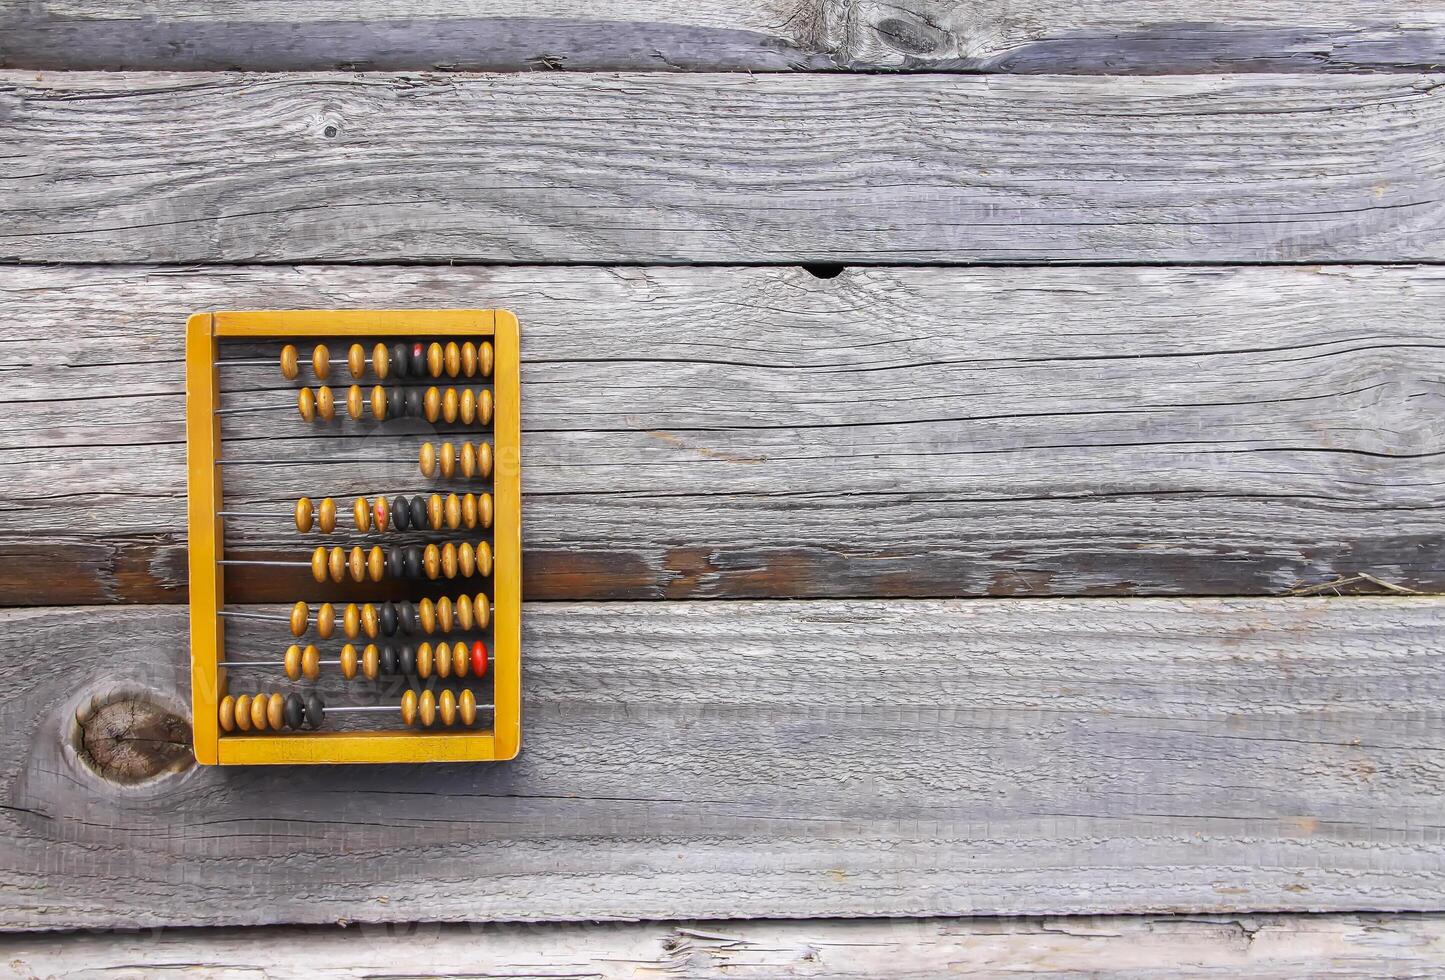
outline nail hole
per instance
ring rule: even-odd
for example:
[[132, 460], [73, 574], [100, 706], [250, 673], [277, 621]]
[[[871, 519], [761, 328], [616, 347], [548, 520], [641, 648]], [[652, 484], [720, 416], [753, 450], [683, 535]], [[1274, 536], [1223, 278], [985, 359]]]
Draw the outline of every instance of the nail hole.
[[811, 275], [819, 279], [833, 279], [840, 275], [846, 267], [840, 263], [803, 263], [802, 268]]
[[327, 125], [323, 130], [323, 135], [327, 138], [334, 138], [338, 135], [339, 129], [334, 125]]

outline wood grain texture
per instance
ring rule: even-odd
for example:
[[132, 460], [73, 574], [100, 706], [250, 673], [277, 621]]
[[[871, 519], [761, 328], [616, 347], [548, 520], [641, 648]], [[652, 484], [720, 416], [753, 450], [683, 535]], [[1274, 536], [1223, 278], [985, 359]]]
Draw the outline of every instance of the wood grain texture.
[[1270, 75], [1149, 78], [766, 75], [255, 75], [13, 72], [0, 75], [0, 113], [11, 135], [0, 172], [0, 259], [43, 262], [268, 262], [313, 261], [684, 263], [1258, 262], [1436, 260], [1445, 257], [1445, 164], [1438, 135], [1445, 123], [1444, 76], [1315, 77]]
[[1245, 5], [1218, 0], [1150, 0], [1121, 4], [1098, 0], [889, 0], [730, 0], [705, 4], [507, 0], [435, 0], [402, 8], [373, 0], [240, 3], [233, 0], [182, 3], [175, 0], [0, 0], [0, 67], [49, 70], [114, 69], [303, 71], [333, 69], [514, 71], [531, 69], [745, 71], [872, 69], [1030, 73], [1165, 73], [1267, 71], [1297, 72], [1431, 70], [1445, 64], [1445, 12], [1435, 3], [1402, 4], [1393, 0], [1340, 0], [1324, 6], [1292, 0], [1266, 0]]
[[510, 924], [311, 927], [157, 931], [147, 934], [0, 936], [0, 957], [20, 976], [99, 980], [179, 971], [196, 980], [242, 976], [264, 980], [370, 980], [406, 964], [408, 978], [517, 977], [630, 980], [656, 972], [678, 980], [760, 975], [771, 977], [893, 978], [897, 980], [1024, 973], [1036, 977], [1200, 978], [1291, 980], [1298, 978], [1429, 978], [1445, 971], [1445, 923], [1439, 915], [1328, 914], [1164, 917], [1058, 917], [1043, 919], [934, 919], [774, 921], [744, 920], [678, 923]]
[[[121, 786], [98, 775], [75, 749], [74, 712], [98, 699], [167, 705], [185, 703], [185, 615], [175, 606], [0, 611], [8, 651], [0, 662], [0, 787], [0, 926], [24, 928], [396, 921], [1094, 913], [1140, 911], [1428, 910], [1445, 902], [1445, 776], [1442, 772], [1445, 600], [1360, 598], [1267, 600], [1061, 600], [530, 604], [525, 611], [524, 750], [515, 764], [227, 770], [197, 769]], [[227, 633], [233, 655], [284, 642], [284, 627], [248, 622]], [[351, 697], [396, 698], [395, 690], [362, 686]], [[231, 682], [237, 695], [270, 684], [255, 677]]]
[[[538, 598], [1145, 594], [1274, 594], [1363, 572], [1418, 590], [1445, 591], [1445, 536], [1442, 532], [1445, 395], [1438, 378], [1445, 273], [1431, 267], [1292, 269], [854, 269], [824, 281], [798, 269], [288, 268], [173, 269], [0, 267], [0, 372], [8, 394], [0, 428], [0, 600], [12, 604], [177, 601], [185, 596], [182, 324], [195, 309], [495, 305], [514, 309], [523, 324], [525, 594]], [[302, 465], [236, 467], [228, 476], [228, 501], [287, 514], [295, 497], [428, 490], [409, 464], [380, 465], [435, 434], [346, 424], [314, 439], [291, 410], [241, 417], [224, 430], [237, 457], [295, 459]], [[294, 404], [291, 389], [272, 368], [227, 369], [228, 404]], [[231, 545], [291, 558], [306, 546], [283, 519], [231, 522]], [[234, 577], [239, 597], [289, 599], [309, 578]], [[353, 459], [345, 465], [305, 465], [305, 459]]]

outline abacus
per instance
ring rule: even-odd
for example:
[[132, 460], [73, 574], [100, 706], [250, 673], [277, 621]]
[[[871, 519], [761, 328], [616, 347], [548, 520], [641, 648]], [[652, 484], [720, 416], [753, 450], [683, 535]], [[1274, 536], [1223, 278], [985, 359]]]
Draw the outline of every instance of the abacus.
[[[502, 309], [201, 312], [187, 326], [187, 418], [193, 750], [199, 763], [222, 765], [506, 760], [520, 747], [520, 427], [518, 323]], [[408, 486], [284, 494], [258, 502], [227, 499], [227, 474], [303, 463], [326, 479], [327, 466], [403, 471]], [[227, 573], [279, 577], [297, 596], [288, 613], [227, 603]], [[227, 439], [226, 428], [263, 418], [262, 434]], [[332, 455], [287, 451], [299, 442], [336, 444]]]

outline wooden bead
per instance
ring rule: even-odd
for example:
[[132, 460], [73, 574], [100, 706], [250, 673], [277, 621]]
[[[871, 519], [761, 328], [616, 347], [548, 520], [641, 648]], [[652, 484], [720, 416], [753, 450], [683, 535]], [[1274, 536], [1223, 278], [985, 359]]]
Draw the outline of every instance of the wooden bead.
[[480, 377], [491, 377], [494, 363], [494, 351], [492, 343], [484, 340], [479, 346], [478, 353], [478, 365]]
[[441, 642], [436, 645], [434, 655], [434, 670], [437, 677], [445, 679], [449, 677], [451, 673], [452, 660], [447, 642]]
[[462, 542], [457, 547], [457, 561], [458, 569], [462, 577], [469, 578], [475, 574], [476, 570], [475, 552], [473, 546], [468, 542]]
[[479, 518], [477, 494], [469, 493], [461, 497], [461, 513], [463, 526], [469, 529], [476, 528]]
[[331, 603], [323, 603], [318, 609], [316, 619], [316, 627], [317, 635], [323, 639], [328, 639], [333, 635], [335, 624], [335, 610]]
[[480, 630], [486, 629], [489, 623], [491, 610], [490, 601], [485, 593], [477, 593], [473, 601], [473, 606], [476, 628]]
[[441, 569], [441, 557], [440, 550], [435, 543], [428, 543], [423, 552], [423, 565], [427, 578], [433, 580], [437, 579]]
[[317, 582], [325, 582], [327, 575], [327, 554], [325, 548], [319, 547], [313, 551], [311, 561], [311, 568], [314, 580]]
[[308, 422], [314, 421], [316, 404], [314, 394], [309, 388], [303, 387], [298, 392], [297, 399], [298, 409], [302, 419]]
[[426, 442], [421, 445], [419, 456], [419, 465], [422, 474], [429, 478], [434, 476], [437, 470], [437, 458], [435, 446], [431, 442]]
[[468, 676], [469, 653], [467, 645], [460, 641], [456, 641], [452, 647], [452, 674], [458, 678]]
[[462, 476], [469, 479], [475, 477], [477, 470], [477, 458], [476, 449], [472, 443], [462, 442], [460, 449], [460, 467]]
[[344, 549], [338, 546], [332, 548], [328, 556], [328, 568], [331, 580], [338, 583], [344, 581], [346, 572], [347, 556]]
[[491, 425], [494, 407], [494, 398], [490, 389], [483, 389], [477, 396], [476, 422], [482, 426]]
[[440, 416], [441, 408], [441, 397], [438, 387], [432, 386], [427, 389], [423, 397], [423, 409], [424, 417], [431, 423], [437, 422]]
[[438, 342], [432, 342], [428, 347], [426, 356], [427, 370], [432, 377], [439, 377], [444, 369], [444, 351], [442, 345]]
[[253, 729], [257, 731], [265, 731], [267, 727], [267, 706], [268, 698], [264, 695], [257, 695], [252, 700], [250, 706], [250, 720]]
[[455, 378], [458, 374], [461, 366], [460, 347], [455, 341], [450, 341], [443, 347], [443, 365], [447, 376]]
[[287, 678], [294, 681], [299, 679], [301, 675], [301, 662], [302, 650], [298, 644], [292, 644], [286, 649], [283, 659], [283, 667]]
[[430, 690], [423, 690], [418, 699], [418, 719], [422, 727], [431, 728], [435, 722], [436, 714], [435, 697]]
[[320, 502], [317, 515], [318, 525], [322, 533], [329, 534], [334, 532], [336, 524], [337, 514], [335, 501], [331, 498], [327, 497]]
[[267, 700], [266, 711], [266, 719], [269, 729], [278, 731], [284, 728], [284, 711], [285, 699], [283, 695], [278, 692], [273, 692]]
[[379, 674], [379, 663], [380, 657], [378, 647], [374, 644], [367, 644], [362, 653], [362, 668], [364, 676], [368, 679], [375, 680]]
[[455, 724], [457, 716], [457, 705], [455, 696], [450, 689], [444, 689], [438, 699], [438, 713], [442, 724], [449, 727]]
[[323, 385], [317, 389], [317, 404], [316, 408], [318, 416], [325, 421], [333, 421], [335, 417], [335, 407], [334, 394], [331, 388]]
[[227, 695], [221, 700], [218, 710], [218, 720], [220, 729], [224, 732], [231, 732], [235, 727], [235, 716], [236, 700], [233, 696]]
[[367, 569], [370, 580], [374, 582], [381, 582], [385, 575], [385, 554], [380, 546], [373, 546], [367, 554]]
[[354, 420], [360, 420], [363, 416], [365, 400], [363, 396], [362, 389], [359, 385], [354, 384], [348, 387], [347, 400], [347, 412], [349, 417]]
[[347, 569], [353, 582], [365, 582], [367, 567], [365, 552], [358, 546], [353, 546], [348, 555]]
[[312, 363], [316, 377], [323, 380], [329, 378], [330, 364], [330, 358], [329, 351], [325, 344], [317, 344], [314, 349]]
[[237, 729], [244, 732], [251, 730], [251, 707], [252, 699], [250, 695], [242, 695], [235, 700], [234, 707], [234, 721]]
[[493, 448], [490, 442], [482, 442], [477, 445], [477, 476], [484, 479], [491, 477], [493, 470]]
[[357, 531], [364, 534], [370, 531], [371, 519], [371, 508], [370, 501], [365, 497], [360, 497], [355, 500], [353, 507], [353, 520]]
[[462, 690], [459, 698], [458, 711], [461, 723], [469, 728], [475, 724], [477, 715], [477, 706], [473, 692], [468, 688]]
[[468, 425], [472, 424], [475, 420], [477, 404], [477, 396], [471, 388], [464, 388], [461, 393], [459, 399], [458, 416], [461, 422]]
[[313, 526], [314, 513], [312, 501], [307, 497], [302, 497], [297, 500], [295, 507], [295, 523], [298, 533], [309, 533]]
[[435, 605], [438, 627], [441, 632], [450, 634], [454, 625], [454, 614], [452, 600], [448, 597], [443, 596], [436, 600]]
[[455, 603], [455, 617], [460, 630], [467, 631], [473, 629], [474, 624], [472, 599], [464, 594], [458, 597]]
[[462, 520], [462, 510], [460, 497], [454, 493], [449, 493], [443, 502], [443, 516], [447, 528], [455, 530], [461, 526]]
[[433, 650], [430, 642], [423, 642], [418, 646], [416, 656], [418, 677], [424, 680], [430, 677], [433, 669]]
[[383, 533], [387, 531], [390, 523], [390, 515], [389, 504], [384, 496], [379, 496], [375, 502], [374, 507], [374, 518], [376, 530]]
[[443, 442], [438, 450], [438, 467], [442, 477], [447, 480], [453, 478], [456, 468], [456, 454], [455, 447], [449, 442]]
[[298, 601], [292, 608], [290, 619], [290, 630], [293, 636], [301, 636], [307, 629], [309, 618], [309, 606], [303, 601]]
[[488, 666], [488, 654], [486, 644], [481, 640], [476, 640], [471, 644], [469, 665], [473, 676], [479, 678], [486, 674]]
[[349, 639], [356, 639], [360, 634], [360, 617], [359, 610], [356, 604], [350, 602], [345, 608], [343, 615], [343, 629], [345, 636]]
[[375, 604], [367, 603], [361, 607], [361, 614], [362, 626], [367, 637], [375, 639], [378, 635], [379, 629], [379, 614]]
[[434, 493], [427, 498], [426, 506], [428, 523], [431, 529], [438, 530], [442, 528], [443, 516], [443, 502], [440, 494]]
[[477, 505], [478, 513], [478, 524], [484, 528], [491, 528], [493, 521], [493, 500], [490, 493], [483, 493], [478, 495]]
[[472, 342], [464, 342], [461, 348], [461, 362], [462, 374], [467, 377], [475, 376], [478, 366], [478, 357], [476, 345]]
[[293, 380], [298, 377], [299, 371], [298, 351], [294, 345], [286, 344], [280, 350], [280, 370], [283, 377], [288, 380]]
[[477, 574], [486, 577], [492, 575], [493, 565], [493, 558], [491, 546], [485, 540], [476, 544], [476, 562]]
[[348, 368], [353, 379], [358, 379], [364, 376], [366, 366], [366, 353], [364, 347], [358, 343], [353, 343], [348, 350]]
[[345, 679], [352, 680], [356, 677], [357, 670], [358, 656], [354, 645], [347, 643], [341, 649], [339, 657], [341, 671]]
[[385, 420], [387, 416], [387, 398], [385, 389], [378, 384], [372, 388], [370, 395], [370, 405], [374, 419], [380, 421]]
[[418, 617], [423, 631], [429, 635], [435, 631], [436, 623], [434, 608], [432, 600], [428, 598], [423, 598], [417, 604]]
[[379, 380], [384, 380], [388, 376], [389, 368], [389, 353], [385, 344], [378, 342], [373, 346], [371, 357], [373, 371]]
[[319, 664], [320, 656], [318, 648], [314, 645], [308, 644], [302, 652], [301, 657], [301, 667], [302, 673], [307, 679], [315, 680], [319, 677], [320, 669]]
[[414, 725], [417, 714], [417, 696], [414, 690], [409, 689], [403, 693], [400, 704], [400, 711], [403, 722], [408, 726]]
[[442, 417], [446, 423], [456, 423], [459, 413], [459, 405], [456, 387], [448, 387], [442, 395]]

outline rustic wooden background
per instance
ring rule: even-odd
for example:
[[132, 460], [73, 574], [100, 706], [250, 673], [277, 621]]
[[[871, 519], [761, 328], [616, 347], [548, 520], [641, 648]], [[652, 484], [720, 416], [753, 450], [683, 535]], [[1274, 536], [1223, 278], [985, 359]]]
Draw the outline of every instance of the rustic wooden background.
[[[265, 969], [268, 976], [359, 976], [395, 970], [474, 975], [852, 975], [1131, 970], [1140, 975], [1438, 974], [1445, 969], [1445, 601], [1445, 378], [1445, 2], [1150, 0], [737, 0], [714, 4], [445, 0], [414, 4], [205, 0], [0, 1], [0, 625], [0, 928], [0, 959], [21, 976]], [[513, 308], [524, 331], [526, 734], [523, 757], [508, 766], [226, 771], [193, 767], [187, 743], [182, 325], [188, 312], [217, 308], [452, 305]], [[309, 489], [305, 468], [275, 466], [236, 475], [236, 497], [263, 507]], [[276, 438], [260, 418], [238, 420], [237, 439], [258, 455], [324, 452], [317, 438]], [[259, 604], [295, 598], [296, 580], [248, 576], [237, 595]], [[261, 532], [246, 543], [280, 554], [296, 543]], [[366, 489], [376, 474], [349, 466], [335, 480]], [[267, 371], [242, 381], [279, 395]]]

